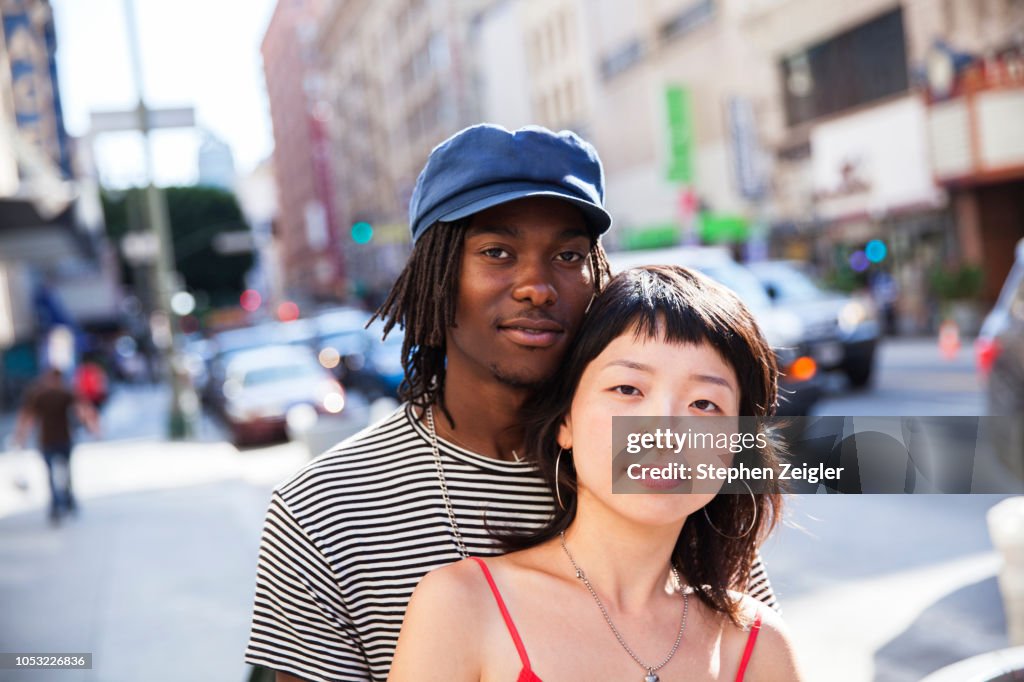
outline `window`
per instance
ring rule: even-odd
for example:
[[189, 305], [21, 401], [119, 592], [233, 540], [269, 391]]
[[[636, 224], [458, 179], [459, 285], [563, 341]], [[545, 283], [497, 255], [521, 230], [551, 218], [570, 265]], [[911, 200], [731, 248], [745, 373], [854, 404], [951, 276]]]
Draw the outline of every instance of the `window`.
[[897, 9], [851, 30], [783, 59], [780, 64], [788, 125], [792, 126], [909, 90], [909, 81], [902, 9]]
[[616, 51], [604, 58], [601, 63], [601, 68], [602, 76], [607, 80], [623, 72], [640, 60], [643, 56], [643, 45], [639, 39], [635, 39]]
[[685, 36], [711, 20], [714, 16], [715, 4], [714, 0], [700, 0], [677, 14], [662, 25], [659, 30], [662, 40], [667, 41]]

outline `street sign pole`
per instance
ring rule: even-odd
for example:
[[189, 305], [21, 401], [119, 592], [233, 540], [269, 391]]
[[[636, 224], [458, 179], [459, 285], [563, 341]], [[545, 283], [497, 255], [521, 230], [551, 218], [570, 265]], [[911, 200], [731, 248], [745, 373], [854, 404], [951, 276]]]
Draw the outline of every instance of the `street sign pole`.
[[192, 436], [199, 405], [178, 350], [178, 322], [170, 306], [171, 298], [178, 288], [175, 278], [174, 259], [169, 217], [165, 197], [155, 183], [154, 176], [152, 143], [150, 132], [156, 122], [158, 127], [183, 126], [192, 127], [191, 111], [169, 110], [162, 112], [166, 121], [154, 121], [155, 112], [147, 108], [144, 98], [140, 51], [134, 12], [133, 0], [125, 0], [125, 12], [134, 81], [138, 94], [138, 101], [133, 122], [125, 121], [128, 125], [115, 127], [117, 116], [128, 112], [107, 112], [105, 124], [103, 114], [94, 117], [101, 130], [132, 129], [140, 131], [143, 135], [146, 179], [145, 200], [146, 221], [156, 240], [157, 251], [154, 266], [156, 308], [150, 321], [155, 343], [162, 353], [171, 383], [172, 393], [168, 427], [171, 438], [186, 438]]

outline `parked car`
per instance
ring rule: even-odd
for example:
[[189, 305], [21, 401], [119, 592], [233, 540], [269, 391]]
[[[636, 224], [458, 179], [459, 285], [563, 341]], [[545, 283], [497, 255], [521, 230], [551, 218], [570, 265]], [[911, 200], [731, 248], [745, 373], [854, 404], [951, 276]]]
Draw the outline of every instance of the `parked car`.
[[758, 280], [747, 268], [735, 261], [727, 250], [717, 247], [678, 247], [674, 248], [613, 253], [607, 254], [614, 273], [635, 266], [658, 264], [679, 265], [697, 270], [733, 290], [748, 307], [757, 320], [768, 342], [774, 350], [781, 373], [778, 415], [793, 416], [807, 414], [823, 393], [823, 382], [815, 360], [810, 356], [802, 325], [791, 314], [776, 309]]
[[402, 349], [404, 341], [404, 331], [397, 326], [392, 329], [386, 339], [382, 339], [383, 331], [383, 322], [377, 320], [366, 330], [371, 342], [368, 356], [369, 364], [384, 390], [384, 395], [391, 396], [397, 396], [398, 389], [404, 378], [404, 369], [402, 365]]
[[321, 320], [321, 334], [319, 346], [319, 358], [324, 367], [331, 369], [339, 380], [351, 390], [359, 392], [371, 400], [381, 397], [396, 397], [398, 387], [404, 377], [404, 370], [401, 363], [401, 351], [404, 335], [400, 328], [393, 329], [386, 340], [382, 340], [383, 323], [377, 321], [368, 329], [363, 328], [371, 314], [361, 311], [345, 311], [338, 313], [332, 313]]
[[995, 305], [984, 321], [974, 344], [978, 369], [987, 379], [988, 414], [1014, 418], [993, 420], [993, 434], [996, 450], [1010, 468], [1024, 481], [1024, 238], [1017, 245], [1015, 262], [1005, 282]]
[[283, 437], [286, 432], [286, 421], [289, 411], [300, 406], [310, 406], [319, 414], [339, 414], [345, 407], [345, 392], [340, 383], [318, 363], [310, 349], [292, 345], [272, 345], [236, 353], [226, 365], [225, 377], [221, 390], [223, 394], [222, 414], [236, 444], [249, 444]]
[[820, 369], [825, 371], [838, 370], [844, 372], [853, 387], [863, 387], [870, 383], [873, 374], [875, 353], [880, 332], [880, 325], [873, 306], [869, 300], [857, 300], [850, 296], [822, 289], [793, 261], [766, 261], [749, 264], [749, 268], [762, 284], [776, 309], [794, 317], [803, 330], [803, 337]]
[[277, 343], [275, 327], [273, 323], [252, 326], [222, 331], [212, 336], [206, 358], [205, 376], [200, 376], [197, 372], [193, 372], [193, 379], [196, 383], [203, 403], [217, 411], [223, 411], [224, 398], [222, 389], [226, 376], [227, 365], [236, 356], [241, 353]]

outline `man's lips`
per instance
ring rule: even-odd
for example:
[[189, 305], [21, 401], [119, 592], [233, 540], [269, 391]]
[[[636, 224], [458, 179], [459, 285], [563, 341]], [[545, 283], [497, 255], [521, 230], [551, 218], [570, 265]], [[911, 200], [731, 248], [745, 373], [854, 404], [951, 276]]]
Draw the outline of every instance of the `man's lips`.
[[552, 320], [521, 318], [502, 321], [498, 326], [498, 330], [510, 340], [518, 345], [531, 347], [544, 348], [554, 345], [566, 333], [563, 326]]

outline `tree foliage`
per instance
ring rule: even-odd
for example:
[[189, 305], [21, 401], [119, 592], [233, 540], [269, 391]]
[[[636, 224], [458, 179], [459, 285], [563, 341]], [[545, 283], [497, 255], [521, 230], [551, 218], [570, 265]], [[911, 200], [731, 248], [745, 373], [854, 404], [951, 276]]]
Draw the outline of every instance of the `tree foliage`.
[[[164, 189], [171, 227], [176, 269], [182, 276], [188, 289], [194, 292], [205, 292], [213, 302], [225, 302], [237, 300], [238, 293], [244, 289], [244, 275], [253, 266], [252, 253], [232, 254], [218, 254], [213, 245], [217, 235], [228, 232], [236, 232], [248, 229], [234, 195], [221, 189], [212, 187], [184, 186]], [[108, 235], [113, 242], [119, 246], [129, 231], [145, 229], [144, 188], [117, 192], [103, 191], [102, 200]], [[130, 284], [133, 277], [132, 267], [126, 263], [123, 269]]]

